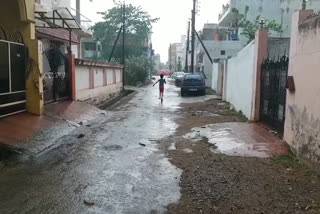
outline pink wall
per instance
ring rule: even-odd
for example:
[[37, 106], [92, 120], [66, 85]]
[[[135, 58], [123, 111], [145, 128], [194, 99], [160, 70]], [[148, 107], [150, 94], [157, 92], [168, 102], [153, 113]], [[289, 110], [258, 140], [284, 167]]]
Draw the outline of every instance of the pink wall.
[[309, 160], [315, 163], [320, 163], [320, 69], [320, 15], [311, 19], [306, 19], [314, 11], [308, 10], [296, 12], [293, 16], [292, 25], [292, 31], [290, 53], [290, 60], [288, 76], [293, 76], [295, 84], [295, 91], [287, 91], [287, 101], [286, 116], [284, 138], [291, 147], [301, 158]]
[[122, 70], [122, 66], [117, 66], [104, 63], [97, 62], [85, 60], [76, 59], [75, 72], [75, 81], [76, 99], [82, 101], [87, 101], [94, 104], [98, 104], [105, 101], [121, 92], [123, 85], [121, 80]]
[[261, 83], [261, 68], [262, 64], [268, 57], [268, 30], [264, 29], [261, 29], [256, 32], [255, 39], [254, 65], [253, 80], [252, 108], [250, 120], [259, 121], [260, 117], [260, 99], [261, 91], [260, 93]]

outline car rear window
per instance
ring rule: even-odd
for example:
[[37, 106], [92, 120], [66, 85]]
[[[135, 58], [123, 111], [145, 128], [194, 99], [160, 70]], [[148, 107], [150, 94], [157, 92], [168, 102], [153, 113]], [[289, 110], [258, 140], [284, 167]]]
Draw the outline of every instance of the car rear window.
[[185, 80], [202, 80], [202, 79], [201, 75], [186, 75], [184, 79]]

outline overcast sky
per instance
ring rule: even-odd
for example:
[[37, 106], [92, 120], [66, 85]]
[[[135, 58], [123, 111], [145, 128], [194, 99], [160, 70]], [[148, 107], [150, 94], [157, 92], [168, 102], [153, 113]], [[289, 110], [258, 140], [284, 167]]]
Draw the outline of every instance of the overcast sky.
[[[179, 42], [182, 35], [187, 33], [187, 24], [188, 20], [191, 16], [192, 0], [126, 0], [126, 3], [130, 3], [134, 5], [140, 5], [144, 10], [148, 11], [153, 18], [159, 17], [160, 19], [153, 27], [152, 41], [155, 52], [161, 54], [161, 62], [167, 62], [169, 43]], [[218, 19], [218, 15], [222, 9], [222, 4], [228, 2], [228, 0], [199, 0], [199, 5], [200, 11], [197, 17], [197, 30], [200, 30], [204, 24], [208, 22], [212, 23], [216, 23]], [[94, 22], [101, 21], [101, 15], [97, 15], [98, 10], [99, 12], [106, 11], [114, 6], [113, 0], [92, 0], [92, 3], [88, 0], [81, 0], [81, 13], [89, 18]], [[72, 6], [75, 8], [75, 0], [73, 0]]]

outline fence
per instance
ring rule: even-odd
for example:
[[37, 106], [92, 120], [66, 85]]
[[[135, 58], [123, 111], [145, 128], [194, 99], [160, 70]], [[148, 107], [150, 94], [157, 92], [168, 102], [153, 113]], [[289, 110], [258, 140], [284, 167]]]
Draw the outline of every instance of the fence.
[[91, 103], [96, 104], [100, 103], [121, 92], [123, 84], [122, 78], [122, 74], [123, 70], [121, 66], [111, 65], [109, 64], [80, 59], [76, 59], [75, 76], [76, 99], [82, 101], [87, 101]]

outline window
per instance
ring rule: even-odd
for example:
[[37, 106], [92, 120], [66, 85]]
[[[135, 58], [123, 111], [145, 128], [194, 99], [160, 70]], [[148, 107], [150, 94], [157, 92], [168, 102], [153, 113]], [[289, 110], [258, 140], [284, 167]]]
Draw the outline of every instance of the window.
[[11, 44], [10, 46], [11, 60], [11, 88], [12, 92], [25, 90], [26, 86], [25, 77], [25, 47], [20, 45]]
[[0, 93], [5, 93], [9, 92], [9, 64], [8, 47], [8, 43], [0, 42]]
[[97, 51], [96, 50], [96, 43], [84, 43], [85, 50]]
[[186, 75], [184, 79], [185, 80], [202, 80], [202, 79], [201, 75]]
[[225, 50], [221, 50], [221, 55], [226, 55], [226, 51]]

